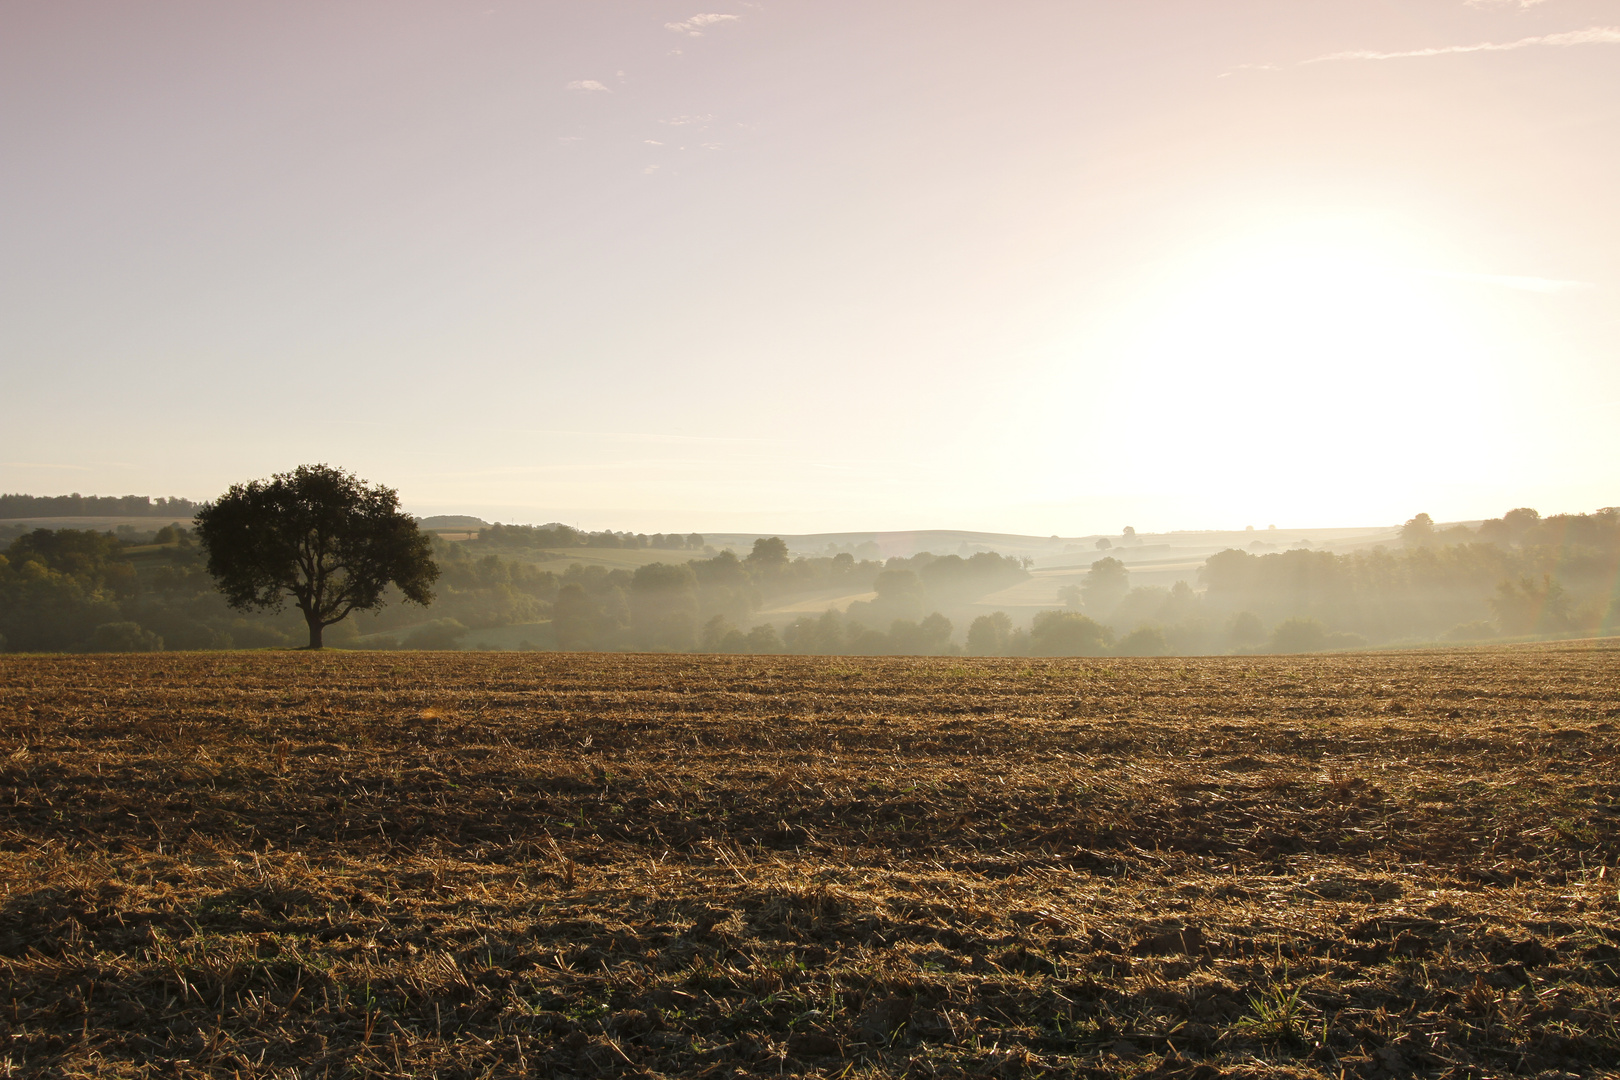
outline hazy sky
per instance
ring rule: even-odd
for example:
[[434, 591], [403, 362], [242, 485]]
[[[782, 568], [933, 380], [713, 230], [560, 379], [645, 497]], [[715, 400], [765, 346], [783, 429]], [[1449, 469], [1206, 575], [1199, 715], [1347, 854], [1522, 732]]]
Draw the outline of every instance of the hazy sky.
[[1514, 505], [1578, 512], [1620, 502], [1620, 2], [1395, 0], [1000, 0], [304, 2], [10, 0], [0, 6], [0, 490], [212, 497], [230, 483], [323, 460], [397, 487], [410, 509], [613, 528], [811, 530], [953, 527], [1040, 533], [1382, 522], [1493, 516]]

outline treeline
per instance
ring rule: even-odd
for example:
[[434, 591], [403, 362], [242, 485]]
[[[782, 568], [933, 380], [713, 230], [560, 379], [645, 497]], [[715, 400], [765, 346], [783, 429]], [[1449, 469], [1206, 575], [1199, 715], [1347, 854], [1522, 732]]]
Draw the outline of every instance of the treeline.
[[1532, 509], [1516, 510], [1473, 529], [1458, 525], [1441, 531], [1426, 515], [1417, 515], [1402, 530], [1402, 547], [1341, 554], [1303, 549], [1261, 555], [1233, 549], [1211, 555], [1199, 573], [1202, 593], [1183, 582], [1171, 587], [1132, 587], [1127, 567], [1111, 557], [1097, 560], [1079, 584], [1059, 591], [1058, 601], [1092, 619], [1119, 642], [1114, 649], [1135, 653], [1300, 652], [1391, 643], [1620, 631], [1620, 509], [1607, 508], [1594, 514], [1542, 517]]
[[595, 532], [583, 531], [558, 523], [537, 526], [496, 524], [479, 530], [475, 540], [470, 542], [478, 552], [517, 552], [574, 548], [618, 548], [693, 551], [704, 551], [705, 543], [702, 534], [642, 534], [607, 530]]
[[[838, 640], [858, 652], [932, 652], [949, 650], [952, 626], [936, 609], [1027, 577], [1022, 561], [991, 554], [857, 561], [849, 554], [793, 559], [780, 538], [760, 539], [745, 558], [728, 551], [686, 562], [654, 563], [630, 570], [575, 564], [559, 574], [521, 559], [480, 552], [476, 544], [435, 539], [435, 557], [442, 571], [430, 610], [393, 603], [374, 615], [351, 618], [327, 630], [327, 644], [339, 647], [458, 648], [470, 632], [534, 624], [533, 648], [686, 651], [705, 648], [767, 652], [807, 648], [808, 638], [791, 629], [786, 638], [768, 623], [755, 628], [756, 614], [764, 605], [804, 592], [872, 593], [872, 599], [851, 604]], [[36, 529], [14, 539], [0, 555], [0, 648], [16, 651], [88, 651], [251, 648], [298, 645], [305, 627], [295, 611], [247, 615], [228, 609], [206, 570], [204, 554], [188, 530], [177, 525], [150, 532]]]
[[36, 529], [13, 540], [0, 555], [0, 647], [16, 651], [129, 651], [247, 647], [290, 644], [297, 619], [280, 628], [273, 617], [248, 619], [229, 609], [204, 568], [202, 556], [187, 530], [171, 525], [145, 535], [66, 529]]
[[189, 522], [201, 505], [182, 498], [172, 498], [141, 496], [87, 496], [76, 493], [63, 496], [35, 496], [17, 493], [0, 494], [0, 519], [39, 517], [130, 516], [168, 517], [175, 522]]
[[[632, 570], [575, 564], [560, 573], [540, 568], [524, 557], [531, 546], [556, 550], [559, 527], [492, 527], [475, 541], [434, 541], [441, 574], [430, 610], [393, 603], [377, 614], [348, 619], [327, 631], [329, 646], [456, 648], [477, 632], [523, 627], [520, 647], [574, 650], [711, 651], [761, 653], [1083, 656], [1299, 652], [1390, 643], [1620, 632], [1620, 508], [1592, 514], [1545, 517], [1522, 508], [1474, 528], [1439, 528], [1423, 514], [1406, 523], [1401, 547], [1340, 554], [1304, 549], [1262, 554], [1231, 549], [1209, 557], [1194, 584], [1136, 587], [1126, 564], [1106, 556], [1030, 621], [1019, 624], [1002, 611], [966, 618], [968, 604], [1029, 577], [1027, 561], [990, 553], [859, 560], [849, 553], [793, 558], [780, 538], [760, 539], [745, 557], [726, 550], [701, 558], [655, 562]], [[39, 651], [236, 648], [299, 645], [305, 629], [296, 611], [245, 616], [228, 608], [205, 569], [203, 553], [183, 526], [144, 531], [125, 526], [115, 532], [35, 529], [14, 537], [0, 555], [0, 649]], [[803, 614], [764, 616], [760, 612], [798, 607]], [[605, 535], [571, 531], [575, 539]]]
[[[950, 646], [952, 623], [937, 611], [1028, 577], [1023, 561], [986, 552], [966, 558], [925, 554], [882, 562], [854, 559], [851, 554], [792, 558], [780, 538], [761, 538], [745, 558], [725, 550], [707, 559], [645, 565], [632, 571], [577, 564], [558, 574], [494, 555], [477, 556], [472, 544], [440, 545], [441, 598], [434, 606], [433, 641], [443, 646], [459, 641], [457, 632], [548, 621], [532, 645], [566, 650], [735, 651], [757, 652], [810, 651], [790, 628], [786, 637], [770, 622], [754, 625], [759, 609], [782, 598], [809, 593], [873, 593], [872, 599], [849, 603], [847, 616], [839, 614], [840, 641], [860, 652], [945, 652]], [[412, 644], [409, 609], [389, 608], [364, 623], [371, 631], [401, 628], [401, 645]]]

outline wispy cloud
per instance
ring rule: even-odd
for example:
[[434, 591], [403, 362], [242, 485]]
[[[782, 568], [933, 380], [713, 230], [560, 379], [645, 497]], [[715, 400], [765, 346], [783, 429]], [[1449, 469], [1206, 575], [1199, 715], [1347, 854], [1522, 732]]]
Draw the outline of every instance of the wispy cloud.
[[670, 126], [679, 126], [706, 125], [712, 122], [715, 118], [712, 114], [703, 114], [699, 115], [680, 115], [666, 119], [660, 122]]
[[596, 80], [575, 80], [566, 84], [565, 88], [572, 91], [595, 92], [604, 92], [611, 93], [610, 87]]
[[726, 22], [739, 20], [741, 16], [730, 14], [707, 13], [695, 15], [683, 21], [665, 23], [665, 29], [694, 37], [702, 35], [704, 28]]
[[1509, 42], [1488, 42], [1388, 52], [1369, 50], [1353, 50], [1329, 54], [1313, 58], [1301, 63], [1314, 63], [1349, 60], [1382, 60], [1429, 57], [1465, 53], [1509, 51], [1538, 46], [1565, 47], [1592, 44], [1620, 44], [1620, 27], [1592, 27], [1581, 30], [1528, 37]]
[[1545, 2], [1547, 0], [1464, 0], [1468, 6], [1478, 7], [1501, 6], [1515, 6], [1521, 8], [1533, 7]]

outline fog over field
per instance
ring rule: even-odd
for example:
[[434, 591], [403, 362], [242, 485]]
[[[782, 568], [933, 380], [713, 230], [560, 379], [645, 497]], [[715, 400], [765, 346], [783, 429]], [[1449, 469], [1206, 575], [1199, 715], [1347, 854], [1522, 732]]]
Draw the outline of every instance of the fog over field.
[[[1128, 525], [1113, 535], [1039, 537], [950, 531], [777, 535], [621, 532], [486, 522], [473, 515], [440, 515], [400, 522], [418, 539], [435, 581], [426, 607], [392, 585], [367, 604], [331, 619], [325, 644], [366, 649], [1062, 656], [1299, 653], [1397, 646], [1596, 636], [1620, 632], [1620, 507], [1587, 514], [1545, 516], [1525, 507], [1479, 522], [1439, 523], [1420, 513], [1398, 527], [1143, 533]], [[160, 525], [176, 500], [159, 500], [144, 517], [97, 517], [105, 503], [85, 498], [79, 517], [0, 519], [0, 648], [15, 651], [120, 651], [273, 647], [316, 642], [283, 594], [235, 607], [199, 517]], [[0, 505], [62, 511], [63, 500], [10, 495]], [[250, 544], [284, 531], [269, 518], [248, 528]]]

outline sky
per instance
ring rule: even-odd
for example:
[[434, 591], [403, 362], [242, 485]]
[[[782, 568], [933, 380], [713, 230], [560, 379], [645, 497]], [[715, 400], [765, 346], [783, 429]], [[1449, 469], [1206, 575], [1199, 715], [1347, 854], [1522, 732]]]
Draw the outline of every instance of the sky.
[[1620, 499], [1620, 0], [1134, 0], [681, 0], [538, 2], [8, 0], [0, 20], [0, 491], [214, 497], [231, 484], [322, 461], [394, 488], [411, 511], [649, 531], [818, 531], [950, 528], [1046, 534], [1399, 523], [1421, 510], [1443, 521], [1497, 516], [1513, 506], [1581, 513]]

